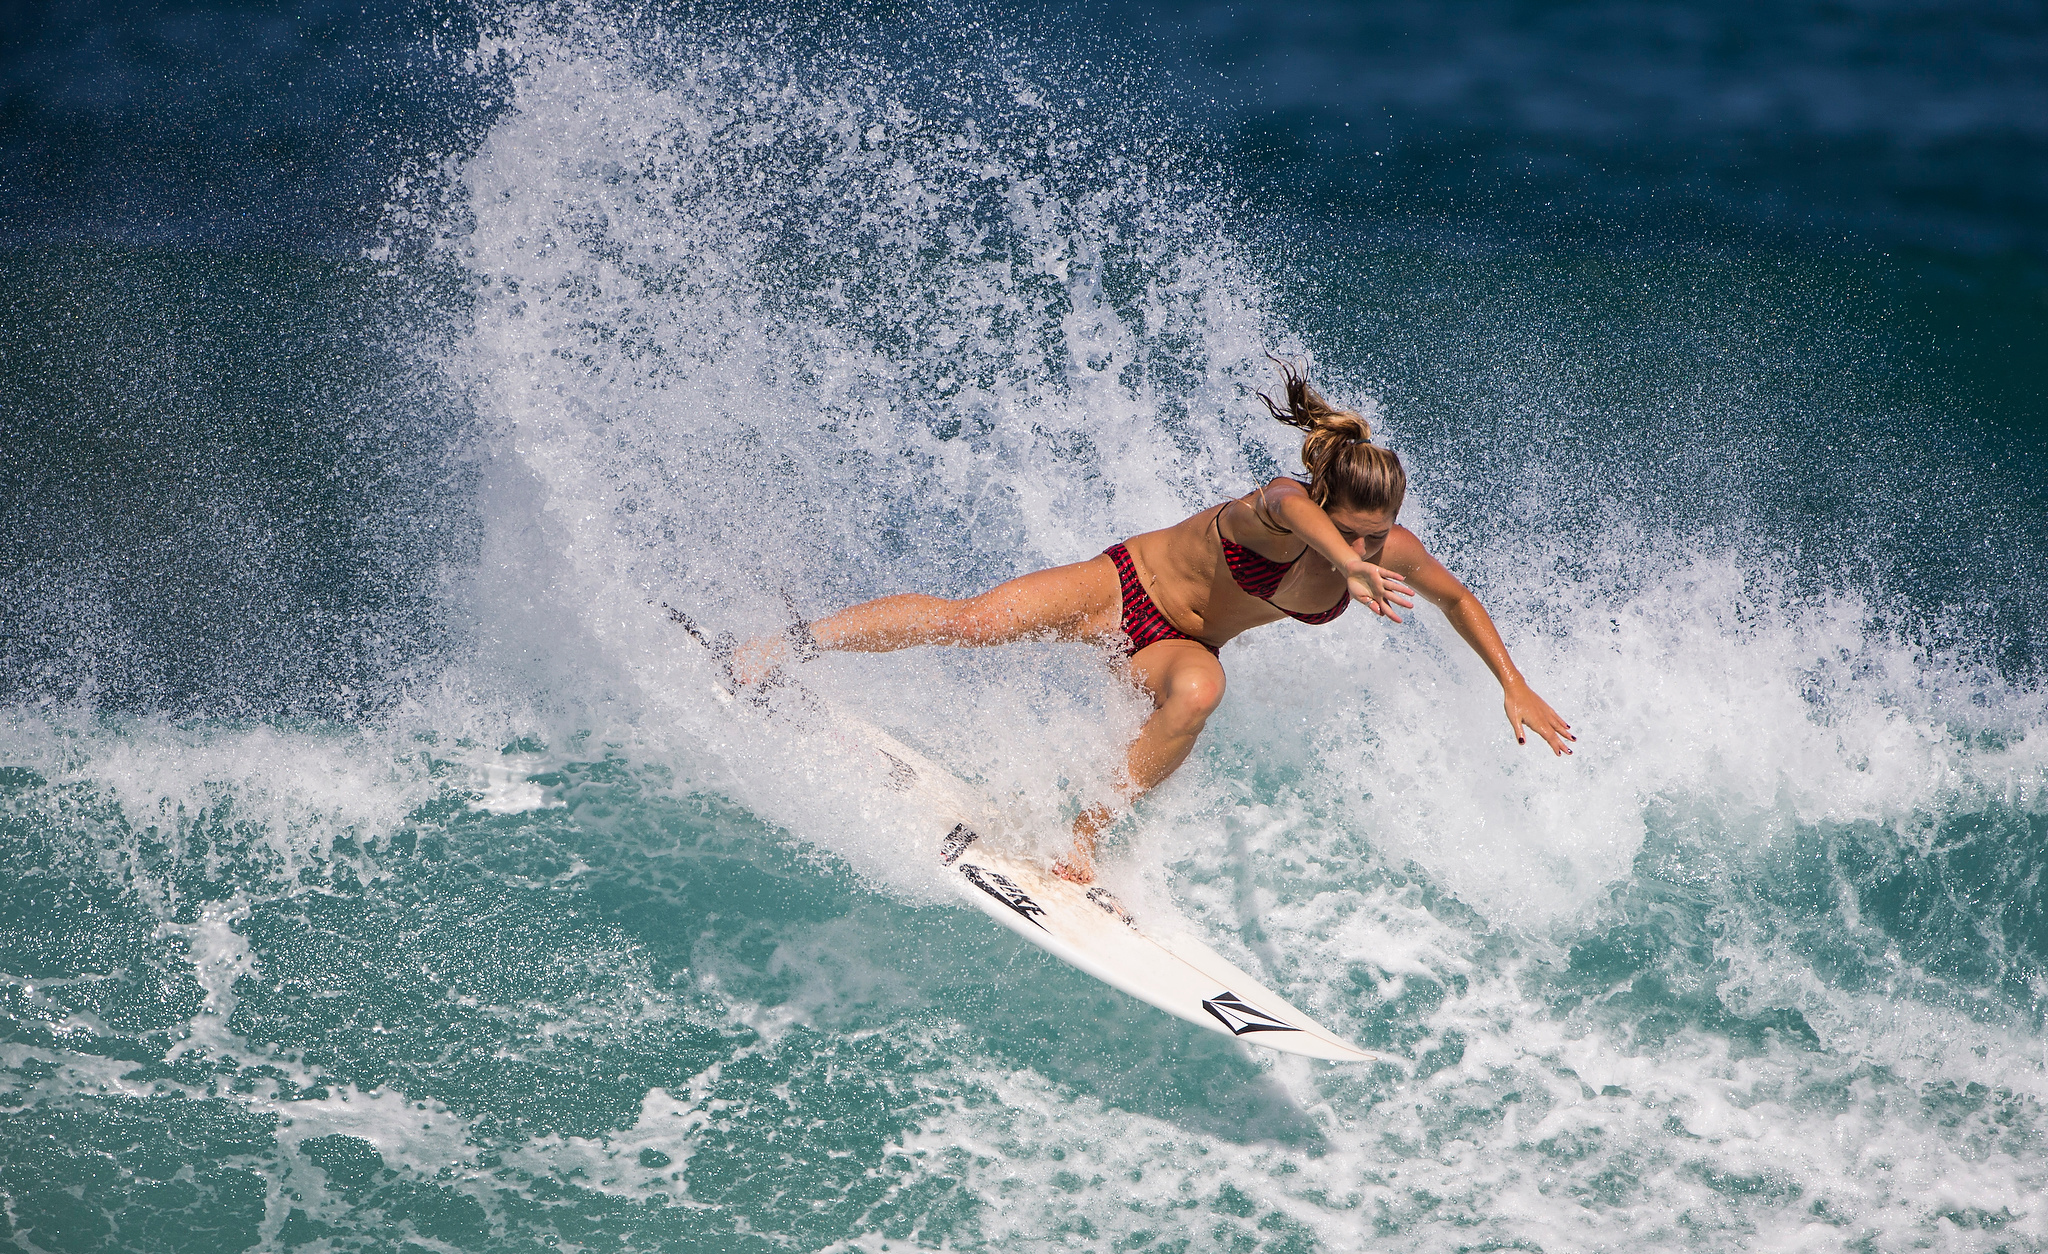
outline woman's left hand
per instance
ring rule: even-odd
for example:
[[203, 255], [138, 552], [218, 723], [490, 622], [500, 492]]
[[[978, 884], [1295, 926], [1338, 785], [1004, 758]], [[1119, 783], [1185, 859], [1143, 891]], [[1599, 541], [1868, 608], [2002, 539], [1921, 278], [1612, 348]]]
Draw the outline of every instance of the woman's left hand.
[[1518, 743], [1526, 743], [1524, 729], [1534, 732], [1545, 740], [1557, 755], [1569, 755], [1573, 752], [1568, 743], [1576, 739], [1567, 723], [1539, 696], [1524, 682], [1516, 681], [1505, 688], [1504, 705], [1507, 717]]

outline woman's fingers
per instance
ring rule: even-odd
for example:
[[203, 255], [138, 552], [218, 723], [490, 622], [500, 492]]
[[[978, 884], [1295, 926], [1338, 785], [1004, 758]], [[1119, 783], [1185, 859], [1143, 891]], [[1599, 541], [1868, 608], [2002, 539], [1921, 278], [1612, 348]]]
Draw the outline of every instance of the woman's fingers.
[[1567, 742], [1575, 738], [1571, 736], [1568, 728], [1560, 717], [1546, 707], [1543, 712], [1546, 716], [1542, 722], [1533, 726], [1558, 756], [1567, 756], [1573, 753]]
[[1538, 698], [1534, 698], [1535, 709], [1530, 710], [1511, 696], [1504, 704], [1505, 713], [1519, 745], [1526, 743], [1526, 732], [1533, 731], [1547, 743], [1557, 756], [1570, 756], [1573, 752], [1570, 743], [1576, 739], [1567, 723]]
[[1383, 568], [1373, 567], [1376, 577], [1384, 595], [1390, 600], [1407, 607], [1413, 607], [1415, 592], [1400, 576]]
[[[1349, 571], [1348, 580], [1353, 584], [1352, 591], [1355, 598], [1367, 604], [1374, 613], [1399, 624], [1402, 620], [1395, 607], [1412, 608], [1414, 604], [1414, 593], [1399, 576], [1392, 572], [1368, 562], [1359, 562]], [[1364, 584], [1364, 592], [1357, 588], [1357, 584]]]
[[1573, 751], [1568, 744], [1576, 739], [1567, 722], [1546, 704], [1542, 704], [1544, 723], [1541, 733], [1557, 754], [1561, 756], [1571, 755]]

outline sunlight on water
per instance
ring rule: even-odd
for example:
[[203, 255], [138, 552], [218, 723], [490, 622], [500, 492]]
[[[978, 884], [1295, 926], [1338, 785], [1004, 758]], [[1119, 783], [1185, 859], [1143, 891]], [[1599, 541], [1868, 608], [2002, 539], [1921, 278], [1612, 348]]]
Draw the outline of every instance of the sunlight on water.
[[[1260, 417], [1267, 353], [1314, 346], [1235, 233], [1222, 178], [1105, 78], [1040, 67], [993, 36], [928, 37], [914, 75], [879, 51], [745, 24], [708, 35], [523, 14], [484, 39], [476, 63], [513, 67], [511, 103], [474, 152], [448, 160], [423, 216], [393, 207], [380, 260], [400, 284], [457, 274], [474, 300], [422, 354], [468, 395], [486, 432], [481, 559], [445, 585], [466, 644], [370, 717], [348, 723], [179, 721], [49, 704], [0, 718], [8, 911], [6, 1179], [13, 1223], [46, 1249], [195, 1209], [221, 1248], [809, 1248], [1418, 1250], [2035, 1248], [2048, 1241], [2041, 1160], [2048, 755], [2041, 696], [1875, 626], [1866, 590], [1817, 591], [1614, 501], [1606, 536], [1560, 544], [1532, 529], [1462, 546], [1524, 669], [1582, 734], [1572, 759], [1513, 744], [1493, 681], [1437, 616], [1261, 631], [1224, 651], [1233, 689], [1193, 762], [1114, 833], [1110, 877], [1135, 900], [1180, 909], [1224, 952], [1384, 1062], [1350, 1069], [1246, 1050], [1139, 1007], [952, 908], [919, 853], [930, 825], [828, 752], [818, 732], [736, 714], [664, 604], [741, 635], [888, 591], [968, 592], [1175, 520], [1294, 464], [1290, 432]], [[952, 766], [983, 798], [991, 834], [1051, 850], [1143, 715], [1140, 699], [1092, 649], [1034, 644], [996, 652], [827, 657], [804, 681]], [[1403, 518], [1424, 537], [1468, 496], [1514, 497], [1527, 483], [1452, 481]], [[1417, 453], [1414, 481], [1457, 476]]]

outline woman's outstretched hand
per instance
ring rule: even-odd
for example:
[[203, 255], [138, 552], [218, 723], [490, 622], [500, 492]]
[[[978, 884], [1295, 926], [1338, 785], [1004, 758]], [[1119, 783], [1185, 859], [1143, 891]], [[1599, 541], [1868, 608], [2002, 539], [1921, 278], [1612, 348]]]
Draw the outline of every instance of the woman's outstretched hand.
[[1570, 755], [1573, 751], [1567, 742], [1575, 741], [1570, 725], [1524, 682], [1516, 681], [1505, 688], [1504, 706], [1507, 717], [1518, 743], [1526, 743], [1524, 728], [1534, 732], [1550, 745], [1556, 755]]
[[1399, 624], [1402, 620], [1395, 607], [1411, 608], [1415, 605], [1413, 589], [1395, 572], [1363, 560], [1354, 560], [1346, 570], [1348, 588], [1353, 597], [1376, 614]]

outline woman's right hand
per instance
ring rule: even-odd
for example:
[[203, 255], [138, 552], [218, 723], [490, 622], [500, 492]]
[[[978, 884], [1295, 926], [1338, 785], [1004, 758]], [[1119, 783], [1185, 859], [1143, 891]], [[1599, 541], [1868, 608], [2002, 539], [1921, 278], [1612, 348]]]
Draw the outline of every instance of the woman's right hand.
[[1399, 624], [1402, 620], [1395, 607], [1406, 609], [1414, 607], [1414, 592], [1401, 576], [1390, 570], [1360, 559], [1350, 563], [1346, 570], [1347, 585], [1352, 597], [1377, 614]]

